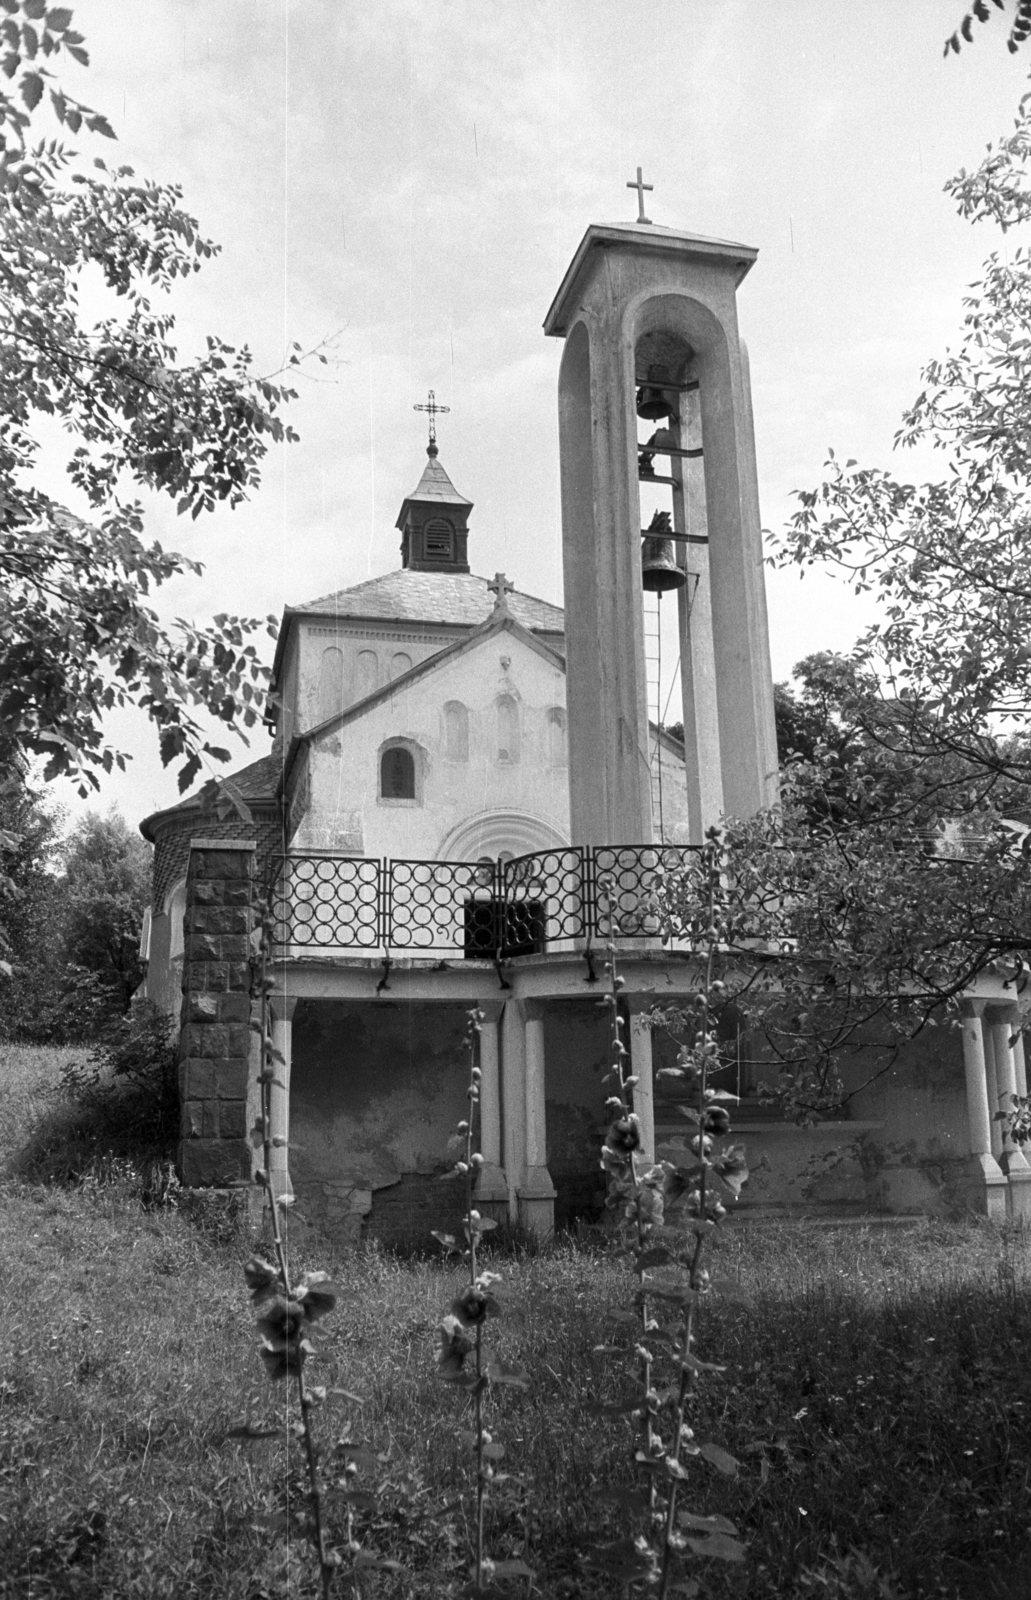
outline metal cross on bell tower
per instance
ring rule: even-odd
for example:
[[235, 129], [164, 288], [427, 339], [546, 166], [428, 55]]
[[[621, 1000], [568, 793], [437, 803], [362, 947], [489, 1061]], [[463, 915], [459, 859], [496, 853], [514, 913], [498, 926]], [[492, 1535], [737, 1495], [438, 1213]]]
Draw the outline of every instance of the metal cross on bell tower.
[[429, 440], [427, 453], [432, 457], [437, 456], [436, 431], [436, 416], [442, 414], [449, 414], [450, 408], [436, 403], [434, 390], [430, 389], [428, 393], [428, 402], [424, 404], [415, 404], [412, 409], [429, 414]]

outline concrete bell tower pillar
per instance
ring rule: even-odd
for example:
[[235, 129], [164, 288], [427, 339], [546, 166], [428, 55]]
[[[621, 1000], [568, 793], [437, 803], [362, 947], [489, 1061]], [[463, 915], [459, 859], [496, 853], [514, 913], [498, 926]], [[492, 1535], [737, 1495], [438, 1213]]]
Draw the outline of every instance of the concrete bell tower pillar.
[[653, 837], [641, 571], [640, 451], [637, 392], [650, 384], [669, 400], [669, 416], [650, 481], [672, 483], [672, 520], [680, 563], [691, 575], [680, 611], [686, 761], [692, 841], [723, 812], [744, 818], [775, 800], [777, 765], [748, 365], [737, 327], [736, 290], [758, 253], [752, 248], [640, 223], [588, 227], [544, 323], [546, 334], [566, 339], [559, 384], [571, 822], [572, 841], [581, 844], [648, 843]]

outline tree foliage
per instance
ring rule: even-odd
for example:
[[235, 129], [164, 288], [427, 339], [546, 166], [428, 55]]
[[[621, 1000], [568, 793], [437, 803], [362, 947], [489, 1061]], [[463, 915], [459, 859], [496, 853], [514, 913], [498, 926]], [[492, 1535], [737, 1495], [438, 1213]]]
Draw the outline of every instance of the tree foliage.
[[22, 843], [14, 861], [13, 889], [4, 912], [9, 938], [10, 981], [5, 987], [0, 1037], [39, 1042], [75, 1042], [97, 1036], [125, 1014], [144, 974], [138, 950], [143, 917], [150, 898], [151, 850], [116, 811], [86, 814], [63, 841], [57, 838], [60, 820], [37, 795], [22, 788], [8, 796], [1, 812], [17, 829]]
[[[154, 302], [217, 252], [182, 205], [180, 188], [138, 180], [129, 167], [82, 169], [73, 152], [52, 139], [29, 145], [31, 125], [44, 96], [65, 128], [114, 137], [103, 117], [69, 97], [43, 63], [68, 54], [82, 65], [88, 60], [67, 8], [48, 9], [38, 0], [0, 0], [3, 70], [13, 86], [0, 92], [0, 552], [0, 762], [9, 770], [28, 757], [45, 756], [45, 776], [71, 775], [84, 795], [98, 786], [98, 774], [126, 761], [102, 729], [105, 713], [128, 702], [141, 706], [158, 726], [163, 761], [181, 759], [180, 788], [193, 782], [205, 758], [228, 759], [228, 753], [206, 741], [197, 715], [211, 713], [238, 732], [257, 721], [266, 674], [252, 639], [261, 622], [222, 615], [204, 629], [182, 621], [167, 629], [147, 601], [154, 588], [199, 564], [144, 540], [144, 510], [132, 495], [141, 489], [167, 494], [194, 517], [224, 501], [235, 506], [257, 487], [261, 462], [271, 444], [295, 437], [277, 413], [294, 391], [253, 373], [250, 353], [210, 336], [198, 358], [178, 355], [172, 312]], [[76, 441], [67, 461], [68, 476], [91, 510], [88, 522], [70, 512], [43, 486], [40, 475], [41, 424], [55, 418]], [[86, 289], [105, 313], [92, 321], [82, 311]]]
[[[964, 15], [958, 28], [946, 39], [943, 53], [946, 57], [951, 52], [958, 54], [961, 49], [961, 41], [973, 42], [973, 22], [986, 23], [991, 15], [987, 0], [975, 0], [972, 9]], [[1031, 33], [1031, 0], [1017, 0], [1014, 17], [1007, 39], [1007, 49], [1014, 54]], [[1005, 0], [991, 0], [998, 10], [1005, 10]]]

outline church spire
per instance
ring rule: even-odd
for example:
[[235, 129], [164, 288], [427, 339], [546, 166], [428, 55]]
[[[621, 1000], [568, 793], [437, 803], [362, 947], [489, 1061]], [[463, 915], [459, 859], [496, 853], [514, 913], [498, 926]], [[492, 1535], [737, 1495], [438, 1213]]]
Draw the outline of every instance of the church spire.
[[470, 572], [467, 557], [468, 519], [473, 503], [457, 493], [438, 457], [435, 421], [437, 415], [450, 409], [436, 404], [434, 394], [431, 389], [428, 404], [413, 407], [429, 413], [429, 442], [427, 448], [427, 464], [414, 491], [405, 498], [396, 525], [402, 532], [402, 567], [418, 571]]

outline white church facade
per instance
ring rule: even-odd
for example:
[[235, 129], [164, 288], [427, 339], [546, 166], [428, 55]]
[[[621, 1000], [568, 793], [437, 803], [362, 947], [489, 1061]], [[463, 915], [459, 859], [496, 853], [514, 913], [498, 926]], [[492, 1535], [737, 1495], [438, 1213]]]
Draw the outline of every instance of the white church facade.
[[[675, 1057], [676, 1043], [642, 1022], [653, 1003], [688, 996], [696, 980], [692, 959], [658, 939], [651, 890], [657, 864], [695, 846], [724, 812], [747, 816], [776, 800], [777, 766], [748, 368], [737, 328], [736, 293], [756, 251], [656, 227], [645, 221], [588, 229], [546, 318], [545, 332], [565, 340], [559, 387], [565, 610], [470, 568], [472, 503], [451, 484], [431, 432], [425, 470], [400, 509], [401, 567], [285, 612], [273, 674], [274, 737], [271, 753], [233, 777], [250, 819], [206, 812], [194, 798], [145, 819], [156, 860], [146, 993], [182, 1019], [183, 1181], [222, 1184], [252, 1172], [254, 924], [263, 897], [271, 904], [274, 1033], [285, 1062], [273, 1104], [278, 1128], [294, 1149], [276, 1182], [294, 1186], [302, 1215], [340, 1239], [421, 1240], [442, 1221], [450, 1133], [465, 1110], [467, 1008], [482, 1010], [482, 1208], [539, 1232], [597, 1214], [604, 1198], [599, 1160], [609, 1055], [602, 964], [614, 885], [628, 1035], [647, 1150], [685, 1127], [653, 1069]], [[943, 1068], [919, 1050], [852, 1103], [850, 1118], [805, 1131], [776, 1122], [756, 1093], [760, 1075], [734, 1016], [724, 1019], [727, 1086], [743, 1098], [735, 1124], [756, 1169], [747, 1204], [788, 1207], [807, 1198], [839, 1210], [1023, 1209], [1024, 1177], [990, 1117], [990, 1100], [1024, 1069], [1012, 1039], [1013, 1000], [1001, 983], [968, 1006], [967, 1047]], [[674, 741], [648, 717], [643, 600], [649, 587], [677, 592], [685, 742]], [[668, 493], [668, 512], [642, 528], [641, 485]], [[934, 1119], [916, 1087], [936, 1073]]]

